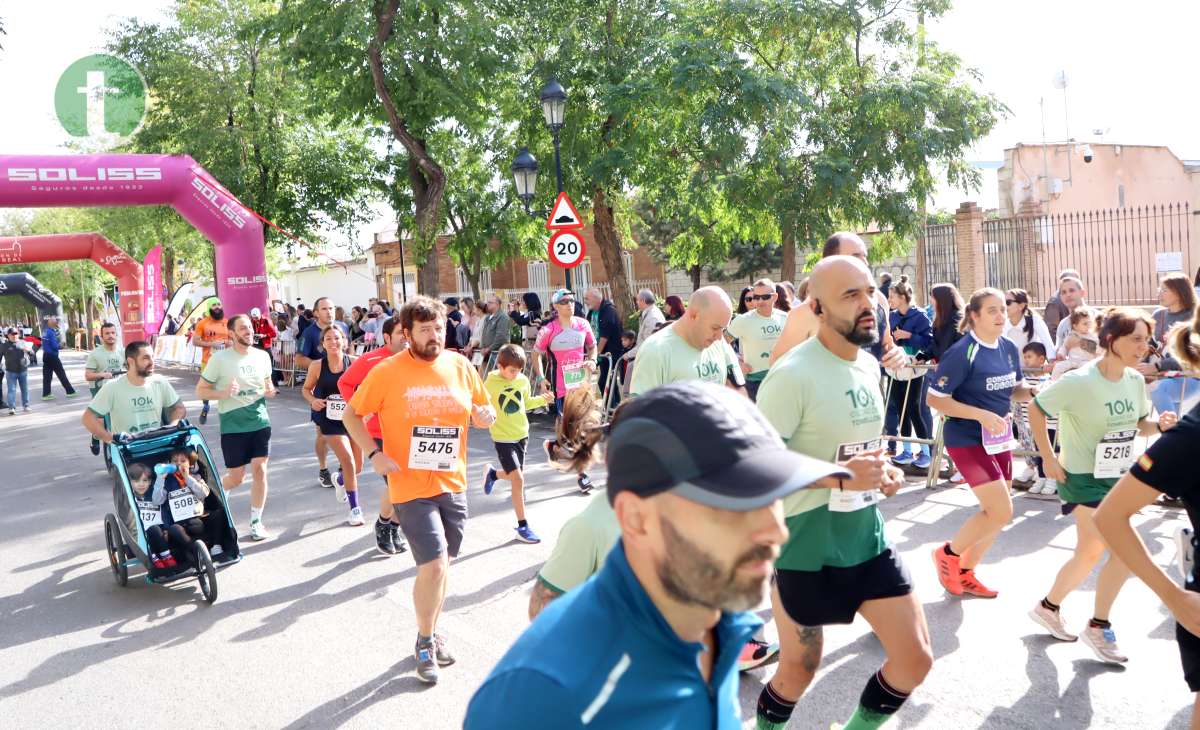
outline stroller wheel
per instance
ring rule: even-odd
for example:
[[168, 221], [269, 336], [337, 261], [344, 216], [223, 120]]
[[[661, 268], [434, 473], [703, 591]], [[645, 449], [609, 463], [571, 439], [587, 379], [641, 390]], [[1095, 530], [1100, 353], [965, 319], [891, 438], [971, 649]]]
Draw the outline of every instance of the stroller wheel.
[[202, 540], [196, 540], [194, 544], [194, 557], [199, 585], [205, 601], [209, 604], [214, 603], [218, 595], [216, 570], [207, 547]]
[[126, 548], [122, 540], [121, 534], [114, 515], [108, 513], [105, 518], [105, 536], [107, 550], [114, 579], [119, 586], [126, 587], [128, 580], [128, 570], [126, 564]]

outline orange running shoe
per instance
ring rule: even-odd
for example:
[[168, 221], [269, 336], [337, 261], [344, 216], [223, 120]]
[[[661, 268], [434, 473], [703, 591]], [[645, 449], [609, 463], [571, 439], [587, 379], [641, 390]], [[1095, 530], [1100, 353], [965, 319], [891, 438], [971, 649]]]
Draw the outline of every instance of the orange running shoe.
[[933, 556], [939, 580], [946, 591], [955, 596], [961, 596], [964, 591], [960, 574], [960, 560], [959, 556], [948, 554], [945, 549], [949, 545], [949, 541], [942, 546], [937, 546], [933, 552]]
[[983, 598], [994, 598], [998, 595], [997, 591], [988, 588], [981, 583], [975, 575], [973, 570], [968, 570], [960, 575], [960, 581], [964, 593], [970, 595]]

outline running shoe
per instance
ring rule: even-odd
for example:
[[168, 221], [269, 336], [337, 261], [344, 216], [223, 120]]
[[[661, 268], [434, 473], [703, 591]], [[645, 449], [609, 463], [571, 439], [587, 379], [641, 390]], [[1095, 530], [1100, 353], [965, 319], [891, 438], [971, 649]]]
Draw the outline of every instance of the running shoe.
[[1057, 496], [1058, 490], [1057, 483], [1054, 479], [1046, 478], [1040, 492], [1041, 496], [1053, 497]]
[[577, 478], [578, 487], [581, 493], [586, 494], [590, 492], [594, 486], [589, 476], [585, 473], [580, 473]]
[[1041, 494], [1041, 490], [1045, 487], [1045, 478], [1036, 478], [1032, 483], [1028, 490], [1028, 494], [1035, 495]]
[[414, 654], [417, 665], [416, 669], [418, 679], [425, 683], [436, 684], [439, 678], [438, 665], [435, 655], [437, 649], [433, 637], [424, 641], [419, 639], [415, 647]]
[[374, 526], [377, 545], [377, 549], [383, 554], [390, 556], [397, 553], [392, 537], [392, 532], [390, 528], [390, 521], [384, 522], [377, 519]]
[[914, 460], [914, 455], [908, 451], [901, 451], [891, 458], [892, 463], [897, 466], [905, 466], [911, 464]]
[[1121, 653], [1116, 643], [1115, 634], [1111, 628], [1103, 629], [1089, 624], [1081, 635], [1084, 643], [1091, 648], [1100, 661], [1111, 664], [1125, 664], [1129, 658]]
[[490, 495], [492, 492], [497, 478], [497, 474], [494, 468], [490, 464], [486, 464], [484, 472], [483, 489], [485, 495]]
[[533, 544], [541, 543], [541, 539], [526, 525], [523, 526], [518, 526], [515, 530], [517, 534], [517, 540], [524, 543]]
[[927, 470], [931, 465], [932, 460], [929, 454], [922, 452], [912, 462], [912, 467], [919, 470]]
[[[11, 416], [15, 416], [16, 414], [16, 409], [14, 408], [10, 408], [9, 411], [9, 415]], [[30, 410], [27, 408], [25, 408], [25, 412], [26, 411]], [[98, 456], [98, 452], [99, 451], [95, 452]]]
[[1067, 631], [1062, 621], [1060, 612], [1048, 609], [1039, 601], [1029, 613], [1029, 617], [1045, 629], [1056, 639], [1067, 642], [1075, 642], [1079, 637]]
[[433, 637], [434, 643], [436, 650], [435, 654], [436, 660], [439, 666], [448, 666], [454, 664], [456, 660], [454, 656], [448, 651], [445, 638], [441, 634], [435, 633]]
[[219, 545], [214, 545], [210, 550], [210, 557], [215, 559], [223, 554], [223, 548]]
[[352, 507], [349, 511], [347, 519], [347, 523], [352, 526], [361, 526], [365, 524], [361, 507]]
[[166, 567], [164, 560], [161, 558], [156, 558], [152, 560], [152, 566], [157, 569], [164, 570]]
[[321, 468], [319, 471], [319, 486], [326, 488], [333, 488], [334, 486], [330, 472], [327, 468]]
[[55, 400], [56, 396], [52, 394], [48, 394], [50, 395], [43, 395], [42, 398], [43, 401], [48, 401]]
[[22, 411], [23, 409], [23, 413], [31, 413], [31, 409], [29, 405], [24, 405]]
[[343, 503], [348, 501], [347, 493], [345, 487], [344, 477], [343, 473], [340, 469], [334, 480], [335, 492], [337, 501]]
[[169, 554], [162, 559], [164, 567], [169, 569], [178, 567], [178, 563], [173, 555]]
[[203, 425], [206, 424], [209, 413], [209, 407], [203, 407], [199, 415], [199, 424]]
[[942, 546], [934, 547], [933, 556], [939, 580], [945, 590], [952, 595], [961, 596], [964, 590], [961, 579], [960, 566], [960, 556], [948, 554], [945, 548], [949, 547], [949, 541]]
[[965, 483], [965, 478], [960, 471], [956, 469], [950, 478], [950, 482], [957, 485]]
[[[100, 443], [97, 439], [93, 438], [90, 441], [90, 449], [92, 454], [98, 456], [100, 453]], [[14, 408], [10, 413], [11, 415], [15, 415], [16, 412]]]
[[405, 540], [401, 532], [398, 524], [389, 521], [389, 526], [392, 536], [392, 542], [398, 554], [399, 553], [407, 552], [408, 548]]
[[982, 598], [994, 598], [998, 595], [997, 591], [988, 588], [981, 583], [974, 574], [974, 571], [970, 569], [960, 575], [960, 583], [964, 594]]
[[739, 671], [747, 671], [778, 661], [779, 647], [778, 643], [768, 643], [752, 637], [744, 646], [739, 656]]
[[1194, 558], [1194, 542], [1192, 528], [1182, 527], [1175, 531], [1174, 539], [1177, 550], [1177, 560], [1176, 564], [1182, 581], [1185, 586], [1193, 574]]
[[543, 450], [546, 455], [548, 462], [552, 463], [556, 461], [554, 453], [557, 446], [557, 441], [554, 439], [548, 439], [543, 441]]
[[261, 520], [252, 520], [250, 524], [250, 538], [255, 541], [261, 541], [267, 539], [271, 536], [263, 524]]
[[1033, 482], [1038, 476], [1036, 467], [1027, 463], [1026, 467], [1020, 474], [1015, 477], [1014, 481], [1017, 481], [1025, 483]]
[[[755, 730], [786, 730], [789, 721], [779, 722], [772, 722], [759, 715], [756, 718]], [[840, 730], [840, 728], [835, 728], [835, 730]]]
[[72, 391], [65, 394], [68, 399], [77, 397], [79, 395], [78, 391]]

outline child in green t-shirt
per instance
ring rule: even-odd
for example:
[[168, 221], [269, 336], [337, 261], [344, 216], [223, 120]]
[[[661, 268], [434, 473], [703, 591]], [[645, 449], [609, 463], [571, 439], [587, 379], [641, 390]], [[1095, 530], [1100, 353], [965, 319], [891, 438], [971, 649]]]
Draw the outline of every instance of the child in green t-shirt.
[[527, 543], [537, 543], [541, 540], [529, 527], [525, 518], [523, 466], [529, 435], [529, 423], [526, 411], [545, 406], [549, 400], [546, 393], [533, 397], [529, 380], [522, 371], [526, 363], [526, 353], [519, 345], [505, 344], [498, 350], [496, 369], [489, 374], [484, 384], [496, 413], [496, 419], [490, 429], [502, 471], [498, 471], [490, 464], [484, 468], [484, 493], [490, 495], [497, 479], [508, 480], [511, 484], [511, 497], [517, 520], [517, 540]]

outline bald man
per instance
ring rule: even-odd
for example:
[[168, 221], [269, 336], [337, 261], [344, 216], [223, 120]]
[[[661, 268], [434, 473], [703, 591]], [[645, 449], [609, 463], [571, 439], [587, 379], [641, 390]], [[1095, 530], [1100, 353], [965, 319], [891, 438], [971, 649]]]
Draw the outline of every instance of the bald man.
[[808, 293], [818, 325], [817, 334], [791, 350], [772, 368], [759, 389], [758, 407], [792, 450], [808, 456], [838, 462], [854, 475], [849, 479], [827, 479], [783, 499], [789, 538], [775, 564], [776, 582], [771, 599], [782, 645], [778, 669], [759, 697], [757, 712], [758, 730], [780, 730], [786, 726], [796, 702], [811, 683], [823, 656], [823, 625], [851, 623], [858, 614], [866, 620], [882, 644], [887, 659], [880, 670], [870, 676], [847, 728], [877, 728], [889, 719], [925, 677], [933, 663], [928, 629], [908, 571], [895, 548], [887, 540], [878, 502], [903, 486], [903, 474], [887, 461], [882, 438], [885, 409], [876, 359], [865, 349], [879, 339], [880, 321], [874, 307], [876, 287], [868, 267], [856, 257], [835, 255], [822, 260], [814, 269]]
[[[794, 347], [817, 333], [819, 324], [817, 316], [813, 313], [812, 296], [809, 300], [791, 310], [781, 335], [771, 353], [770, 360], [771, 365]], [[886, 296], [877, 290], [874, 295], [876, 315], [880, 330], [880, 339], [866, 349], [887, 368], [898, 369], [905, 364], [906, 355], [900, 348], [894, 347], [888, 323], [889, 306]], [[862, 238], [854, 232], [835, 232], [826, 240], [822, 253], [823, 259], [835, 256], [849, 256], [860, 260], [866, 266], [868, 249]]]
[[745, 394], [745, 380], [737, 357], [724, 337], [724, 333], [731, 320], [733, 308], [728, 294], [720, 287], [706, 286], [695, 291], [689, 300], [687, 309], [683, 317], [648, 338], [639, 349], [632, 376], [631, 394], [639, 395], [663, 384], [691, 380], [701, 380], [727, 385]]

